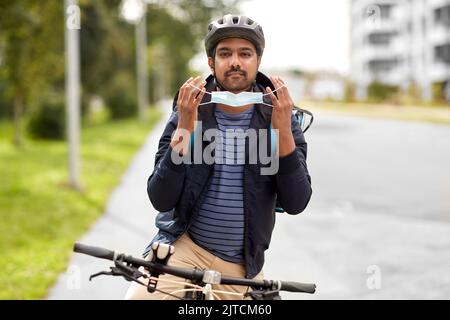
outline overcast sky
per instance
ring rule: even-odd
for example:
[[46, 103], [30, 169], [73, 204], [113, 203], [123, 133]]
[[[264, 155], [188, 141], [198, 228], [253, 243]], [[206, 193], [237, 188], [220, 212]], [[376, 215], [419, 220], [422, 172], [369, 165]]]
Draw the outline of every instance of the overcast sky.
[[291, 66], [306, 69], [332, 69], [347, 73], [349, 66], [349, 32], [350, 28], [349, 5], [349, 0], [278, 0], [274, 1], [266, 0], [249, 0], [241, 6], [243, 13], [262, 24], [266, 38], [266, 48], [263, 58], [263, 63], [267, 67], [278, 67]]
[[[248, 0], [241, 5], [242, 13], [257, 21], [262, 25], [266, 39], [266, 46], [261, 67], [265, 69], [272, 68], [296, 68], [308, 70], [334, 70], [347, 74], [349, 67], [349, 33], [350, 29], [349, 0]], [[205, 57], [197, 59], [195, 65], [205, 64]]]

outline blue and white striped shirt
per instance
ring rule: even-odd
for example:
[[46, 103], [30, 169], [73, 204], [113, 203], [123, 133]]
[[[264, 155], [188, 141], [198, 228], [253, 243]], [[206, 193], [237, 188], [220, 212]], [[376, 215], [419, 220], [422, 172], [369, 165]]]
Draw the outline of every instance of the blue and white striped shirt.
[[[215, 114], [222, 139], [216, 142], [216, 161], [214, 165], [214, 171], [212, 180], [204, 196], [197, 215], [193, 218], [193, 222], [189, 230], [189, 234], [193, 241], [210, 252], [224, 260], [241, 264], [244, 260], [244, 210], [243, 195], [245, 148], [245, 132], [248, 128], [253, 114], [254, 106], [245, 111], [237, 114], [227, 113], [216, 108]], [[221, 160], [218, 159], [218, 154]]]

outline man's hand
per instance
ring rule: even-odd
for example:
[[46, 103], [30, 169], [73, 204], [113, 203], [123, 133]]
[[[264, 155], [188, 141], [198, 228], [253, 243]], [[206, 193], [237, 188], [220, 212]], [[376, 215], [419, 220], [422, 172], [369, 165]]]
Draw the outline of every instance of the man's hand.
[[159, 262], [157, 263], [167, 264], [167, 262], [170, 257], [175, 251], [175, 247], [171, 245], [163, 243], [158, 242], [154, 242], [152, 245], [151, 250], [146, 257], [145, 260], [153, 262]]
[[295, 142], [291, 130], [291, 121], [292, 111], [294, 104], [284, 83], [279, 77], [269, 77], [276, 88], [278, 99], [269, 87], [265, 88], [271, 98], [273, 107], [272, 118], [272, 126], [274, 129], [278, 129], [279, 139], [279, 156], [282, 157], [288, 155], [294, 151], [295, 147]]
[[185, 82], [180, 89], [177, 102], [179, 118], [178, 124], [178, 128], [182, 128], [188, 130], [191, 134], [194, 130], [194, 124], [197, 119], [198, 107], [201, 102], [206, 90], [204, 87], [206, 85], [206, 81], [202, 81], [199, 85], [197, 83], [199, 76], [192, 78], [192, 77]]
[[172, 138], [171, 145], [174, 151], [178, 152], [180, 154], [186, 154], [188, 149], [190, 138], [190, 134], [194, 131], [195, 123], [197, 119], [198, 107], [201, 102], [206, 91], [204, 87], [206, 85], [206, 81], [202, 81], [199, 85], [197, 83], [199, 76], [195, 78], [190, 78], [184, 83], [180, 89], [177, 102], [178, 112], [178, 121], [177, 128]]

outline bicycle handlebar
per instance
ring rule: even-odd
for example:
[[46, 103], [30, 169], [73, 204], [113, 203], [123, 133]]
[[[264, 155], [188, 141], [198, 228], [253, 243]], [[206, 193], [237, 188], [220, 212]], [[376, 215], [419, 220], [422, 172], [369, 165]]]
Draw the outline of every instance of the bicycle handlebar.
[[112, 260], [114, 260], [116, 253], [113, 251], [106, 249], [103, 248], [86, 245], [79, 243], [75, 243], [73, 251], [76, 252], [85, 254], [103, 259]]
[[[76, 252], [112, 261], [121, 260], [137, 267], [144, 267], [152, 271], [160, 274], [165, 273], [173, 275], [181, 278], [188, 279], [193, 281], [202, 282], [205, 272], [204, 270], [194, 269], [189, 269], [170, 266], [133, 257], [130, 255], [121, 254], [104, 248], [86, 245], [79, 243], [75, 243], [73, 251]], [[221, 276], [220, 280], [220, 284], [238, 285], [270, 289], [274, 288], [274, 285], [278, 284], [278, 289], [284, 291], [309, 293], [313, 294], [316, 288], [315, 284], [302, 283], [298, 282], [288, 281], [258, 280], [230, 277], [225, 277]]]
[[280, 290], [285, 291], [293, 292], [297, 292], [314, 293], [316, 289], [316, 285], [314, 284], [303, 283], [288, 281], [282, 281]]

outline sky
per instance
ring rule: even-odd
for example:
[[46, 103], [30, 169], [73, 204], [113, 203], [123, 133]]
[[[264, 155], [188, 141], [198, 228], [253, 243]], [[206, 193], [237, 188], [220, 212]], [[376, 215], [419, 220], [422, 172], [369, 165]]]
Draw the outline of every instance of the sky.
[[[248, 16], [262, 25], [266, 40], [266, 47], [263, 57], [261, 68], [266, 69], [273, 69], [296, 68], [309, 71], [326, 70], [337, 71], [343, 74], [348, 74], [349, 68], [350, 12], [350, 0], [248, 0], [241, 4], [241, 13]], [[198, 66], [206, 63], [204, 54], [195, 59], [194, 66]]]

